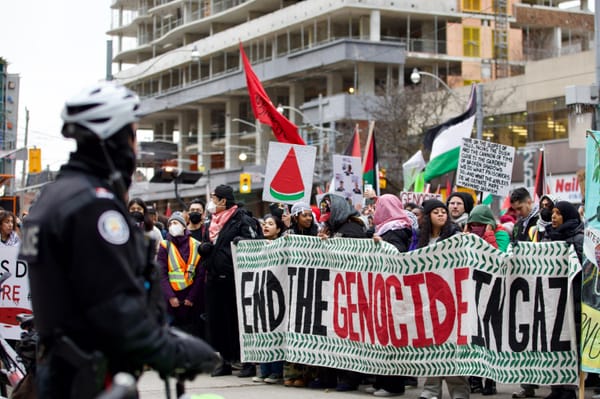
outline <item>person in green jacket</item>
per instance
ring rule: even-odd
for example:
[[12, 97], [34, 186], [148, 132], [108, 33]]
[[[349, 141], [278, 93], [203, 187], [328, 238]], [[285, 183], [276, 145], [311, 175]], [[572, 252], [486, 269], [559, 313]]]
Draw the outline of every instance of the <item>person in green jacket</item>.
[[469, 215], [465, 229], [465, 233], [472, 233], [477, 235], [494, 247], [505, 253], [510, 242], [510, 236], [501, 224], [496, 222], [496, 220], [490, 207], [486, 205], [478, 205], [474, 207]]
[[[478, 205], [474, 207], [470, 213], [465, 226], [465, 232], [475, 234], [483, 239], [495, 248], [505, 253], [510, 243], [510, 235], [501, 224], [497, 222], [490, 207], [486, 205]], [[491, 395], [495, 395], [497, 392], [495, 380], [486, 379], [484, 385], [479, 377], [470, 377], [471, 382], [471, 386], [475, 385], [481, 387], [481, 392], [483, 396]]]

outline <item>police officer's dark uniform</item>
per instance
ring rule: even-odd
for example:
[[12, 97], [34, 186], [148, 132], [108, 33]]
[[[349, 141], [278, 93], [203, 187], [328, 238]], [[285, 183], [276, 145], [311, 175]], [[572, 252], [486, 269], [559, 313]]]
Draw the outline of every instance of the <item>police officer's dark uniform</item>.
[[[93, 397], [102, 389], [103, 379], [118, 371], [139, 372], [147, 364], [164, 375], [171, 375], [175, 369], [188, 369], [189, 376], [202, 371], [211, 371], [219, 357], [204, 341], [189, 336], [177, 335], [162, 324], [160, 286], [152, 284], [157, 270], [148, 259], [151, 252], [142, 232], [130, 222], [123, 197], [135, 167], [134, 136], [133, 124], [139, 101], [135, 94], [122, 86], [103, 83], [82, 92], [67, 103], [62, 115], [65, 122], [63, 135], [77, 139], [78, 148], [62, 168], [56, 182], [47, 185], [31, 208], [24, 227], [21, 255], [28, 263], [33, 307], [40, 339], [37, 385], [39, 397], [60, 399]], [[154, 293], [158, 293], [157, 302], [151, 301]]]

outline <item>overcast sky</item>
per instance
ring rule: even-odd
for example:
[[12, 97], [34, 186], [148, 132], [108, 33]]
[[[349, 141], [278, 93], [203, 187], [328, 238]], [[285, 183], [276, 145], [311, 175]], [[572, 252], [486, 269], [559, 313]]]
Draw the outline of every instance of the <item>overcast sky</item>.
[[25, 108], [29, 109], [29, 124], [28, 147], [36, 146], [42, 149], [42, 166], [56, 170], [68, 159], [68, 153], [75, 148], [73, 140], [63, 139], [60, 133], [61, 122], [60, 113], [65, 100], [82, 88], [103, 79], [106, 74], [106, 41], [111, 38], [105, 34], [111, 27], [111, 0], [61, 0], [45, 1], [23, 0], [0, 0], [0, 14], [2, 18], [0, 25], [0, 56], [9, 62], [8, 72], [20, 75], [20, 86], [18, 136], [20, 148], [24, 143], [25, 121]]

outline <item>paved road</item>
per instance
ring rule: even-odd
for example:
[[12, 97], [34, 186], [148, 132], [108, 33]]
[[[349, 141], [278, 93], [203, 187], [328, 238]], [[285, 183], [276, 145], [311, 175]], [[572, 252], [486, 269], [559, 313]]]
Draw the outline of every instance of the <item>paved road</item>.
[[[193, 381], [186, 383], [186, 392], [195, 394], [208, 393], [220, 395], [226, 399], [251, 399], [274, 398], [297, 399], [317, 399], [321, 398], [338, 399], [344, 398], [348, 399], [361, 397], [366, 398], [375, 396], [362, 392], [366, 386], [361, 386], [359, 391], [349, 392], [337, 392], [333, 390], [315, 390], [304, 388], [285, 387], [281, 385], [272, 385], [252, 382], [250, 378], [238, 378], [235, 374], [231, 376], [220, 377], [200, 376]], [[166, 398], [164, 382], [153, 372], [146, 372], [142, 377], [138, 385], [141, 399], [162, 399]], [[494, 396], [483, 396], [479, 394], [472, 394], [470, 399], [485, 399], [489, 398], [510, 399], [513, 392], [519, 389], [519, 385], [508, 385], [500, 384], [498, 388], [498, 394]], [[420, 395], [424, 379], [420, 378], [418, 388], [409, 388], [401, 398], [410, 399], [417, 399]], [[537, 390], [537, 398], [543, 398], [551, 392], [548, 387]], [[589, 388], [585, 393], [585, 399], [591, 399], [593, 391]], [[175, 398], [174, 389], [174, 382], [171, 383], [172, 398]], [[448, 399], [447, 391], [444, 391], [444, 398]]]

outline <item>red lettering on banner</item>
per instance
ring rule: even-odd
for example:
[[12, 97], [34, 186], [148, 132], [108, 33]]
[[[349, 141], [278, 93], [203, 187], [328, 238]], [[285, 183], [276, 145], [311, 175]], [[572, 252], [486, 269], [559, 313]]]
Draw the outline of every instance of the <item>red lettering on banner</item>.
[[359, 341], [359, 336], [354, 329], [353, 320], [353, 314], [357, 312], [357, 306], [352, 300], [352, 287], [356, 282], [356, 273], [346, 273], [346, 294], [347, 302], [346, 300], [347, 312], [347, 322], [349, 337], [349, 339], [355, 341]]
[[[447, 282], [437, 274], [430, 272], [426, 273], [427, 288], [430, 304], [430, 310], [432, 327], [435, 343], [439, 345], [444, 343], [450, 335], [454, 326], [456, 312], [456, 308], [451, 290]], [[437, 303], [440, 303], [445, 309], [445, 316], [444, 320], [440, 320]]]
[[373, 313], [370, 295], [373, 290], [373, 277], [372, 273], [368, 273], [368, 285], [366, 293], [362, 277], [362, 274], [358, 274], [357, 286], [358, 288], [358, 310], [361, 334], [364, 338], [367, 329], [369, 335], [371, 344], [375, 344], [375, 339], [373, 327]]
[[386, 308], [386, 296], [385, 283], [383, 277], [379, 273], [375, 279], [374, 293], [373, 296], [374, 307], [373, 308], [375, 313], [374, 315], [375, 325], [378, 340], [383, 345], [387, 345], [389, 341], [389, 335], [387, 329], [388, 322], [387, 320], [389, 316], [388, 311]]
[[568, 192], [579, 191], [579, 183], [576, 177], [573, 177], [568, 180], [565, 178], [557, 178], [555, 184], [555, 192], [559, 193], [560, 192]]
[[399, 324], [400, 333], [400, 337], [397, 337], [394, 322], [391, 301], [393, 297], [392, 292], [392, 287], [396, 294], [394, 298], [400, 302], [403, 298], [400, 280], [395, 276], [390, 276], [386, 281], [386, 295], [387, 299], [386, 308], [390, 310], [390, 314], [388, 317], [389, 335], [393, 346], [398, 347], [403, 347], [408, 345], [408, 332], [406, 324]]
[[423, 274], [412, 275], [404, 276], [404, 284], [410, 288], [414, 305], [415, 325], [417, 332], [417, 337], [413, 341], [413, 347], [425, 347], [430, 346], [433, 342], [432, 338], [427, 338], [425, 332], [423, 309], [423, 300], [420, 291], [420, 286], [425, 283], [425, 278]]
[[[345, 307], [340, 307], [339, 300], [340, 300], [340, 296], [345, 295], [345, 286], [343, 276], [342, 274], [336, 274], [334, 281], [334, 294], [333, 303], [334, 301], [333, 318], [334, 330], [339, 337], [343, 338], [347, 337], [347, 313]], [[340, 324], [340, 312], [342, 317], [344, 324]]]
[[454, 275], [456, 295], [456, 308], [457, 330], [457, 345], [465, 345], [468, 343], [466, 335], [461, 334], [462, 330], [462, 316], [468, 313], [468, 302], [463, 301], [463, 294], [462, 283], [464, 280], [468, 280], [470, 272], [470, 268], [459, 268], [454, 270]]

